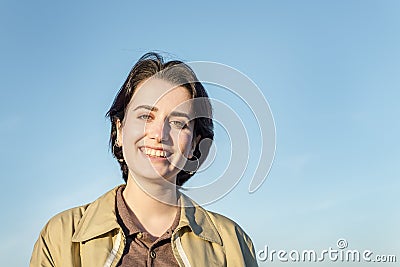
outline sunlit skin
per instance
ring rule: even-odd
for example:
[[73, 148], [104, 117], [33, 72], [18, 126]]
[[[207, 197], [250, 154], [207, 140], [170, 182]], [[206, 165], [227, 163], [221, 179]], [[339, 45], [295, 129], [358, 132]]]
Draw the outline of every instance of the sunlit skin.
[[186, 159], [192, 157], [198, 137], [194, 138], [193, 133], [194, 122], [188, 118], [193, 117], [192, 113], [191, 96], [188, 90], [184, 87], [177, 87], [166, 81], [158, 79], [149, 79], [138, 86], [127, 108], [124, 120], [117, 123], [117, 141], [122, 147], [124, 158], [129, 170], [127, 185], [123, 193], [126, 202], [149, 233], [155, 236], [160, 236], [171, 226], [177, 211], [176, 175], [181, 170], [175, 166], [182, 166]]

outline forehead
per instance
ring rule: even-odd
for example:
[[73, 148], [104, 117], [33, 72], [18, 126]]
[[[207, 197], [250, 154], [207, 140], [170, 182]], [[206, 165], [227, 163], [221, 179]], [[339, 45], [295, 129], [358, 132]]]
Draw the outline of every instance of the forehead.
[[178, 109], [191, 109], [191, 104], [189, 100], [192, 98], [190, 93], [188, 89], [182, 86], [177, 86], [167, 81], [160, 79], [156, 79], [152, 78], [154, 79], [149, 79], [139, 84], [134, 93], [128, 107], [130, 109], [134, 108], [141, 105], [145, 105], [157, 107], [159, 109], [173, 110]]

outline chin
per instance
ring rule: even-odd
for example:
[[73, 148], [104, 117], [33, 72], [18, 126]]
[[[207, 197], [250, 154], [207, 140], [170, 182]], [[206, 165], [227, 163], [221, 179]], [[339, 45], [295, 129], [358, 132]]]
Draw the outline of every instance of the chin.
[[149, 172], [143, 173], [139, 176], [146, 178], [144, 179], [155, 180], [167, 180], [167, 181], [175, 183], [175, 180], [176, 174], [167, 173], [163, 172], [151, 171], [153, 172]]

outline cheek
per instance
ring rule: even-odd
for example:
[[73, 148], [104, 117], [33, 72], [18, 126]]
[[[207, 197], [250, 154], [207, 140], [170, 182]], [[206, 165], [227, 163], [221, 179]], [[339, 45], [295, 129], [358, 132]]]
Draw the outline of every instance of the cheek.
[[134, 143], [144, 135], [144, 125], [140, 123], [131, 123], [126, 125], [125, 125], [122, 130], [122, 138], [123, 146], [126, 145], [131, 145]]
[[190, 132], [186, 132], [182, 131], [177, 135], [179, 148], [181, 152], [184, 156], [188, 156], [189, 152], [190, 152], [192, 139], [192, 133]]

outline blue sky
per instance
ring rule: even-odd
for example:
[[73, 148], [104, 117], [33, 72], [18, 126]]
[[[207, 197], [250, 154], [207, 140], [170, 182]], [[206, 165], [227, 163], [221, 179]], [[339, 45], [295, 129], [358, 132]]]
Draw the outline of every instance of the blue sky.
[[[400, 95], [400, 2], [388, 0], [382, 1], [260, 1], [256, 3], [213, 1], [144, 4], [131, 1], [21, 1], [1, 0], [0, 5], [0, 69], [1, 73], [0, 108], [0, 144], [3, 150], [0, 156], [2, 194], [0, 207], [3, 212], [0, 253], [4, 266], [26, 266], [39, 231], [50, 217], [65, 209], [92, 201], [109, 189], [122, 182], [117, 164], [108, 149], [109, 125], [104, 115], [134, 62], [144, 53], [151, 50], [160, 50], [186, 61], [204, 60], [222, 63], [236, 68], [252, 79], [263, 92], [270, 105], [276, 124], [276, 156], [269, 176], [259, 190], [250, 195], [247, 190], [251, 177], [245, 176], [230, 194], [208, 207], [234, 219], [250, 234], [258, 251], [267, 245], [272, 249], [326, 249], [334, 246], [339, 238], [346, 238], [351, 249], [369, 249], [378, 254], [396, 254], [400, 261], [400, 218], [398, 204], [400, 189], [399, 99]], [[218, 96], [220, 92], [212, 91], [209, 95]], [[224, 142], [221, 137], [218, 144], [222, 147]]]

